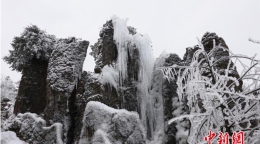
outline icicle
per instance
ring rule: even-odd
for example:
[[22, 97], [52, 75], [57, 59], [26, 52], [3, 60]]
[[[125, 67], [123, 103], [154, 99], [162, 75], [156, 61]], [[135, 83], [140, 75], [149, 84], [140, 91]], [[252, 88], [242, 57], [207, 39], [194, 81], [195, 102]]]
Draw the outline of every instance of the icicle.
[[118, 85], [117, 82], [118, 84], [119, 75], [117, 70], [112, 67], [108, 66], [105, 66], [102, 70], [102, 72], [98, 80], [99, 80], [100, 83], [104, 85], [105, 84], [111, 85], [110, 86], [112, 90], [112, 86], [117, 90]]
[[120, 19], [120, 18], [114, 15], [111, 19], [112, 19], [114, 30], [114, 39], [116, 43], [118, 51], [117, 68], [119, 71], [119, 85], [121, 86], [123, 85], [123, 81], [127, 78], [127, 61], [128, 57], [127, 52], [127, 45], [129, 38], [129, 32], [127, 28], [127, 20]]
[[[139, 53], [140, 61], [140, 66], [139, 77], [138, 79], [140, 83], [138, 87], [141, 93], [141, 116], [143, 123], [147, 129], [148, 126], [152, 134], [154, 131], [153, 125], [154, 123], [154, 111], [153, 102], [149, 92], [151, 82], [154, 63], [154, 59], [152, 51], [151, 42], [151, 41], [148, 35], [146, 35], [142, 36], [142, 35], [137, 33], [132, 37], [131, 42], [133, 48], [134, 46], [138, 49]], [[146, 126], [148, 120], [148, 124], [150, 125]]]
[[[138, 79], [139, 83], [138, 85], [138, 89], [140, 93], [139, 98], [139, 102], [141, 109], [141, 118], [146, 130], [150, 130], [153, 137], [155, 118], [154, 120], [154, 115], [155, 109], [153, 105], [154, 101], [151, 96], [149, 90], [150, 90], [153, 70], [154, 64], [154, 59], [152, 51], [151, 41], [148, 35], [142, 35], [138, 33], [134, 35], [130, 35], [127, 26], [127, 20], [121, 19], [114, 15], [111, 19], [112, 19], [114, 31], [114, 39], [116, 43], [118, 51], [117, 65], [116, 68], [119, 73], [118, 77], [119, 85], [122, 88], [124, 80], [127, 78], [127, 69], [128, 53], [128, 49], [130, 52], [137, 47], [139, 54], [140, 61], [139, 64], [139, 70]], [[110, 82], [115, 85], [114, 81]], [[131, 46], [128, 48], [128, 44]], [[103, 74], [103, 69], [102, 72]]]

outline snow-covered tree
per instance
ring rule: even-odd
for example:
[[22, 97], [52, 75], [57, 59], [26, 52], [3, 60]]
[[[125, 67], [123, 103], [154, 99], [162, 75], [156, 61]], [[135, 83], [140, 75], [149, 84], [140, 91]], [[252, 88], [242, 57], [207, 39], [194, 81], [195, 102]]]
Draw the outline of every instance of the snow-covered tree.
[[11, 65], [12, 70], [22, 71], [25, 66], [31, 59], [35, 57], [35, 58], [44, 60], [48, 61], [48, 59], [49, 59], [56, 39], [55, 36], [47, 34], [47, 33], [39, 28], [35, 25], [31, 25], [31, 26], [26, 27], [22, 34], [18, 37], [14, 37], [14, 38], [11, 44], [13, 48], [13, 50], [9, 50], [10, 54], [9, 56], [5, 56], [4, 59], [7, 63]]
[[[178, 90], [177, 90], [180, 101], [185, 98], [191, 114], [186, 115], [182, 115], [169, 120], [168, 124], [186, 118], [190, 120], [191, 125], [188, 140], [189, 143], [205, 143], [204, 138], [209, 132], [211, 130], [217, 134], [220, 132], [229, 134], [229, 141], [231, 141], [233, 132], [243, 131], [245, 134], [244, 138], [246, 143], [255, 143], [259, 142], [260, 128], [259, 120], [260, 122], [260, 97], [259, 92], [260, 88], [259, 84], [260, 76], [260, 70], [258, 72], [259, 60], [255, 60], [255, 57], [250, 57], [242, 55], [235, 55], [229, 50], [230, 56], [217, 59], [214, 59], [214, 51], [218, 49], [228, 50], [220, 46], [214, 46], [212, 50], [207, 53], [203, 46], [199, 41], [199, 49], [194, 54], [190, 66], [181, 66], [177, 65], [162, 68], [164, 75], [169, 79], [177, 79]], [[237, 63], [242, 65], [244, 69], [239, 78], [233, 77], [231, 73]], [[228, 59], [228, 67], [222, 71], [214, 66], [220, 62]], [[248, 80], [244, 85], [243, 89], [238, 91], [235, 87], [239, 85], [239, 80]], [[242, 59], [246, 59], [251, 61], [251, 65], [247, 66], [244, 64]], [[215, 137], [213, 143], [219, 139]], [[234, 63], [230, 60], [234, 60]]]

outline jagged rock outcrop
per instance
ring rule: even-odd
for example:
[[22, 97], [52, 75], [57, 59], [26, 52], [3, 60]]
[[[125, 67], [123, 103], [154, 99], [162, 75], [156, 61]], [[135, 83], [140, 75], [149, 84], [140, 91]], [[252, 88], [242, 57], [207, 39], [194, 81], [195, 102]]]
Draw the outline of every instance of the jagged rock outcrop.
[[145, 144], [146, 142], [145, 131], [139, 118], [138, 114], [135, 112], [131, 112], [124, 110], [120, 110], [109, 107], [104, 104], [97, 102], [92, 101], [87, 104], [84, 114], [83, 125], [81, 135], [80, 144], [95, 143], [118, 143], [137, 144], [135, 143]]
[[82, 71], [83, 63], [86, 56], [87, 50], [89, 43], [88, 41], [82, 41], [73, 37], [68, 39], [61, 39], [57, 42], [56, 47], [52, 54], [49, 64], [48, 68], [47, 85], [46, 90], [47, 88], [47, 104], [46, 108], [44, 112], [44, 117], [48, 125], [57, 122], [64, 124], [65, 142], [70, 143], [73, 141], [74, 126], [75, 118], [75, 102], [77, 91], [77, 85], [79, 81]]
[[73, 100], [75, 104], [74, 105], [73, 109], [74, 115], [74, 122], [73, 120], [74, 128], [73, 141], [74, 143], [78, 143], [79, 142], [81, 130], [83, 125], [82, 121], [84, 117], [84, 113], [86, 106], [87, 103], [92, 100], [93, 101], [98, 101], [103, 102], [102, 100], [101, 89], [100, 85], [98, 81], [99, 74], [91, 73], [93, 72], [88, 72], [84, 71], [82, 74], [81, 78], [78, 83], [77, 88], [76, 96], [74, 100]]
[[22, 77], [21, 79], [17, 97], [16, 98], [14, 109], [14, 114], [29, 112], [40, 114], [44, 111], [46, 104], [46, 83], [47, 73], [48, 61], [44, 60], [37, 59], [35, 56], [24, 68], [22, 72]]
[[118, 51], [117, 50], [116, 44], [114, 43], [113, 36], [114, 32], [113, 28], [112, 19], [104, 24], [102, 29], [99, 34], [100, 38], [98, 41], [97, 46], [98, 44], [98, 58], [96, 61], [95, 72], [97, 73], [101, 72], [101, 69], [106, 65], [110, 65], [114, 62], [116, 62], [117, 58]]

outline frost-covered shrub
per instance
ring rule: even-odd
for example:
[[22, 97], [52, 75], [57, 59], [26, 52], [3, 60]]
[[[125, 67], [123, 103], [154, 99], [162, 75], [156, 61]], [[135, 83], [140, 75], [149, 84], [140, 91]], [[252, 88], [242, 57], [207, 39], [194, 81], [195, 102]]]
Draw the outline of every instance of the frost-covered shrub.
[[10, 54], [9, 56], [5, 56], [4, 59], [7, 63], [11, 65], [12, 70], [22, 71], [23, 69], [30, 60], [34, 57], [38, 59], [40, 59], [48, 61], [51, 55], [55, 41], [55, 36], [47, 34], [46, 32], [40, 29], [35, 25], [31, 25], [31, 26], [26, 27], [22, 34], [18, 37], [14, 37], [14, 38], [11, 44], [13, 48], [13, 50], [9, 50]]
[[9, 99], [12, 102], [14, 102], [17, 95], [17, 88], [15, 84], [10, 78], [9, 76], [3, 76], [2, 74], [1, 79], [1, 99], [3, 100], [5, 98]]
[[[183, 66], [175, 65], [162, 68], [164, 75], [169, 79], [176, 79], [178, 87], [177, 91], [179, 98], [179, 102], [183, 99], [187, 99], [187, 104], [190, 110], [190, 114], [178, 116], [168, 121], [168, 124], [178, 121], [184, 118], [189, 118], [191, 125], [188, 140], [188, 142], [192, 144], [205, 142], [203, 137], [207, 136], [209, 131], [211, 130], [216, 133], [220, 131], [224, 133], [227, 132], [229, 135], [229, 139], [231, 142], [233, 132], [241, 131], [245, 132], [245, 143], [255, 143], [259, 142], [259, 137], [260, 133], [259, 129], [260, 115], [260, 97], [259, 92], [260, 88], [258, 83], [260, 79], [259, 63], [260, 61], [253, 59], [256, 57], [249, 57], [242, 55], [236, 55], [226, 49], [220, 45], [214, 46], [211, 51], [205, 51], [203, 45], [199, 43], [199, 48], [195, 52], [192, 60], [189, 66]], [[240, 63], [244, 69], [239, 77], [234, 77], [233, 72], [234, 72], [236, 63]], [[220, 49], [229, 52], [229, 56], [217, 58], [214, 57], [214, 52]], [[223, 60], [228, 61], [226, 69], [219, 69], [216, 65]], [[240, 85], [239, 80], [248, 80], [241, 91], [236, 89], [236, 86]], [[251, 65], [247, 66], [240, 59], [246, 59], [251, 61]], [[218, 138], [215, 138], [213, 143], [217, 141]], [[230, 60], [234, 60], [234, 63]]]

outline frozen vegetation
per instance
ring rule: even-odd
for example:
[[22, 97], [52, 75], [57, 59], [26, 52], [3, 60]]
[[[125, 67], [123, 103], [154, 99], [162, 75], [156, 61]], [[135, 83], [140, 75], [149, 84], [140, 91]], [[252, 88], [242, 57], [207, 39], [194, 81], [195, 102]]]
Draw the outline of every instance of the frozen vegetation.
[[[16, 83], [13, 82], [9, 76], [6, 76], [2, 75], [1, 78], [1, 99], [3, 102], [3, 99], [9, 99], [10, 101], [10, 103], [14, 103], [15, 101], [15, 96], [16, 98], [18, 88]], [[18, 84], [19, 86], [19, 83]]]
[[[260, 104], [259, 93], [259, 73], [256, 68], [260, 60], [255, 60], [254, 57], [249, 57], [241, 55], [236, 55], [229, 51], [229, 57], [236, 59], [234, 64], [229, 58], [225, 69], [218, 69], [215, 67], [220, 60], [225, 60], [226, 56], [219, 59], [215, 59], [214, 54], [218, 51], [227, 51], [229, 50], [221, 45], [216, 45], [213, 42], [213, 48], [209, 53], [199, 41], [198, 45], [200, 49], [195, 52], [190, 66], [179, 66], [175, 65], [170, 67], [165, 67], [161, 69], [168, 78], [177, 79], [179, 100], [187, 98], [187, 104], [190, 110], [190, 114], [177, 117], [175, 117], [167, 122], [169, 124], [185, 118], [188, 118], [191, 124], [190, 133], [187, 132], [188, 138], [188, 143], [204, 143], [204, 138], [208, 133], [211, 130], [217, 133], [220, 131], [231, 134], [235, 131], [241, 131], [245, 132], [245, 143], [259, 143], [259, 125], [258, 127], [259, 119]], [[240, 78], [234, 77], [236, 62], [244, 67]], [[239, 82], [244, 79], [250, 79], [249, 83], [244, 85], [242, 90], [235, 89], [240, 85]], [[251, 65], [246, 66], [242, 61], [243, 58], [251, 61]], [[210, 75], [205, 75], [206, 73], [210, 73]]]

